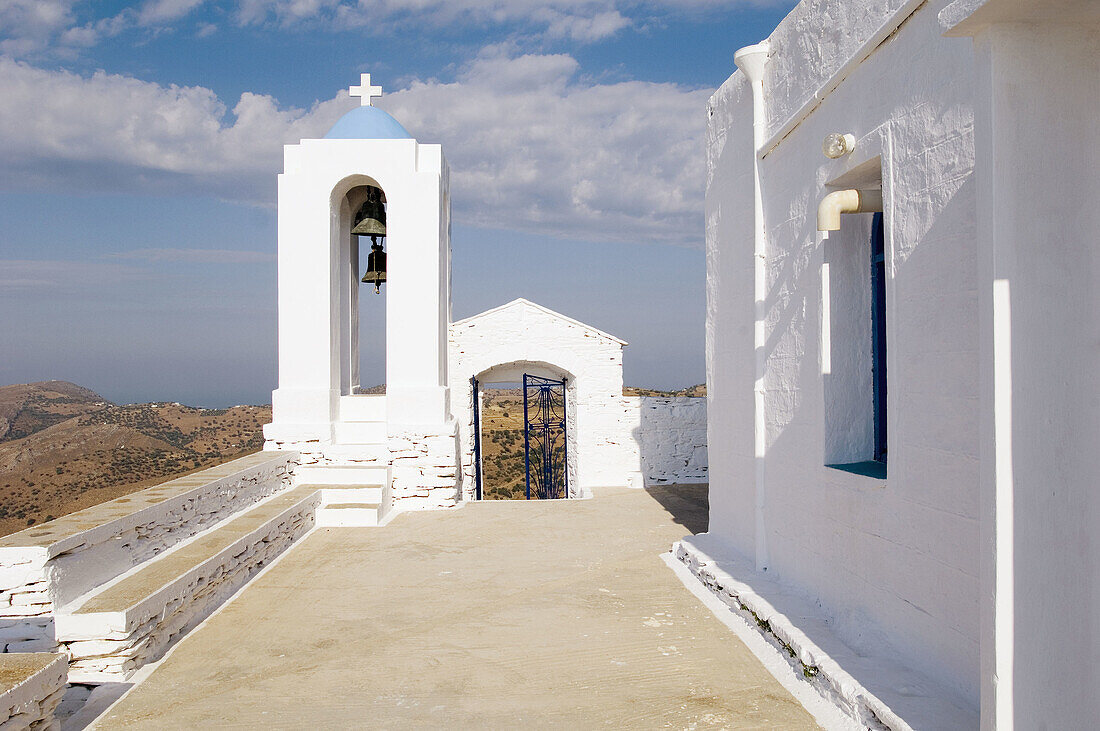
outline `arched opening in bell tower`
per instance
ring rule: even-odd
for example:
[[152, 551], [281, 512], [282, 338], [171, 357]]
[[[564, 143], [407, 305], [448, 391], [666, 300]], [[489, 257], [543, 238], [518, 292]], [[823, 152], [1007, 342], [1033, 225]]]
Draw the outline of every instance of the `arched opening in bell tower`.
[[369, 176], [361, 175], [345, 180], [334, 191], [333, 211], [340, 262], [340, 295], [338, 299], [341, 327], [340, 381], [342, 395], [371, 394], [385, 393], [386, 373], [386, 253], [387, 247], [386, 215], [387, 201], [385, 191], [378, 182]]

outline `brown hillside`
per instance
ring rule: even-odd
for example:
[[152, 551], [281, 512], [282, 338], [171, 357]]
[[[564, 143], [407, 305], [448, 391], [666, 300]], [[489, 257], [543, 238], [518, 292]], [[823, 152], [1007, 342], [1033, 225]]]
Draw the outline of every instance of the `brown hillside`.
[[65, 381], [46, 381], [37, 383], [0, 386], [0, 442], [22, 438], [77, 415], [91, 413], [112, 405], [93, 391]]
[[0, 407], [10, 438], [0, 438], [0, 536], [134, 491], [173, 476], [208, 467], [262, 448], [262, 425], [270, 420], [270, 406], [239, 406], [225, 410], [195, 408], [172, 403], [113, 405], [87, 389], [60, 381], [0, 387]]

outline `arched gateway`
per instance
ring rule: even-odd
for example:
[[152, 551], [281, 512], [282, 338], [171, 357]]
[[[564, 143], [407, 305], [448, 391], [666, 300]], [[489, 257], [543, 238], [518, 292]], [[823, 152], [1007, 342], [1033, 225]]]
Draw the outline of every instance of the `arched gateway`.
[[462, 472], [461, 495], [464, 500], [476, 499], [478, 474], [475, 406], [482, 394], [476, 384], [495, 382], [521, 383], [523, 376], [564, 381], [569, 497], [590, 497], [593, 487], [615, 485], [642, 486], [642, 470], [637, 433], [638, 411], [636, 400], [623, 398], [622, 360], [625, 341], [524, 299], [517, 300], [452, 324], [450, 331], [449, 355], [452, 410], [458, 425]]

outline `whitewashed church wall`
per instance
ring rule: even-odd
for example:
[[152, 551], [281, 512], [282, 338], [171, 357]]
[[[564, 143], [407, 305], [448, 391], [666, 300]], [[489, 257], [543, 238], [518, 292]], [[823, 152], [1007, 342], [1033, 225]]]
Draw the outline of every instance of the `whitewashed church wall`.
[[[764, 530], [769, 557], [768, 572], [817, 596], [843, 636], [856, 648], [884, 644], [915, 669], [935, 676], [976, 707], [979, 693], [978, 357], [971, 86], [972, 55], [968, 43], [941, 37], [936, 15], [945, 2], [930, 2], [907, 19], [900, 32], [884, 42], [760, 161], [767, 239], [766, 448]], [[753, 557], [755, 463], [752, 456], [752, 98], [738, 72], [712, 98], [708, 151], [708, 376], [710, 444], [722, 444], [712, 463], [710, 532]], [[829, 248], [855, 239], [854, 220], [822, 244], [816, 232], [816, 206], [830, 182], [862, 185], [880, 157], [886, 205], [889, 476], [885, 482], [825, 467], [825, 354], [822, 341], [822, 271]], [[776, 31], [765, 79], [770, 131], [779, 130], [832, 72], [843, 67], [902, 2], [872, 3], [854, 13], [852, 2], [826, 0], [799, 5]], [[831, 162], [821, 154], [822, 139], [830, 132], [850, 132], [858, 139], [856, 154]]]
[[[767, 133], [770, 138], [807, 108], [837, 74], [859, 57], [861, 51], [867, 51], [866, 45], [882, 33], [888, 33], [918, 7], [922, 6], [923, 0], [815, 0], [811, 3], [803, 2], [784, 18], [768, 38], [770, 47], [769, 62], [765, 69], [767, 124]], [[929, 12], [928, 6], [921, 8], [924, 14], [934, 17], [940, 8], [948, 3], [941, 0], [927, 4], [938, 8]]]
[[986, 104], [977, 120], [980, 235], [984, 313], [984, 395], [983, 515], [996, 520], [995, 530], [986, 531], [985, 596], [997, 597], [986, 612], [983, 723], [1021, 727], [1092, 728], [1100, 714], [1100, 602], [1100, 541], [1095, 537], [1100, 518], [1096, 449], [1100, 442], [1100, 222], [1100, 125], [1100, 16], [1096, 3], [1079, 3], [1069, 12], [1054, 11], [1041, 22], [996, 24], [972, 41], [980, 56], [980, 91]]

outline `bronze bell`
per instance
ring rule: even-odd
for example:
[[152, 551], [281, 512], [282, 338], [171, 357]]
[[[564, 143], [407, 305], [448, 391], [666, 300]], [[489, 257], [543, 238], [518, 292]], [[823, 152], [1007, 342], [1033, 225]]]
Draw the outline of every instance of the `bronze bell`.
[[351, 233], [356, 235], [375, 236], [385, 237], [386, 233], [386, 213], [385, 206], [382, 200], [382, 192], [379, 188], [372, 186], [367, 186], [367, 197], [354, 217]]
[[371, 249], [367, 259], [367, 270], [361, 280], [361, 282], [375, 285], [375, 292], [380, 294], [380, 285], [386, 281], [386, 254], [383, 248], [383, 244], [379, 243], [376, 236], [371, 236], [372, 242]]

